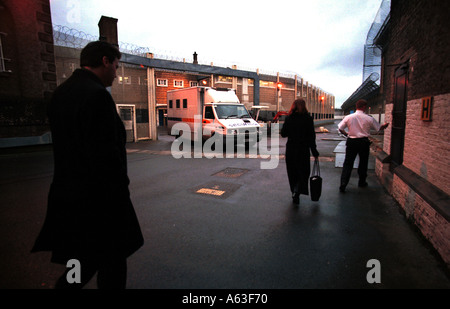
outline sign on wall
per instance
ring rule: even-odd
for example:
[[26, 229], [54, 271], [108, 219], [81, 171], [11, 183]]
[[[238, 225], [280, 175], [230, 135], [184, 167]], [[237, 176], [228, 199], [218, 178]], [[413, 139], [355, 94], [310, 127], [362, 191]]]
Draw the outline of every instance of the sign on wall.
[[431, 121], [432, 109], [432, 97], [424, 97], [426, 98], [422, 98], [421, 115], [421, 120], [426, 121]]

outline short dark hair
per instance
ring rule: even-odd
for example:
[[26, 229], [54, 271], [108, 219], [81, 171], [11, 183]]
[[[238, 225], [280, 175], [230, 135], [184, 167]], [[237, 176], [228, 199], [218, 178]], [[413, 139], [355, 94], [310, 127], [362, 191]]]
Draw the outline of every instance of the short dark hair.
[[119, 59], [121, 58], [121, 54], [117, 47], [107, 42], [103, 41], [96, 41], [88, 43], [82, 50], [80, 57], [80, 66], [82, 67], [86, 66], [91, 67], [97, 67], [101, 66], [103, 57], [106, 56], [110, 62], [113, 62], [116, 58]]
[[357, 101], [356, 104], [356, 109], [359, 109], [367, 106], [367, 101], [362, 99], [361, 99]]

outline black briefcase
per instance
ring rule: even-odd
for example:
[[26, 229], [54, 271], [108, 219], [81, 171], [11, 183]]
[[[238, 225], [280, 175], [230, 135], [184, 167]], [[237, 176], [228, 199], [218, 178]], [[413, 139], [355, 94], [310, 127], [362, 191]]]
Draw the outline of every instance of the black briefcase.
[[310, 192], [311, 200], [314, 201], [319, 201], [321, 195], [322, 187], [322, 179], [320, 175], [320, 171], [319, 162], [318, 158], [315, 158], [315, 159], [312, 171], [310, 178]]

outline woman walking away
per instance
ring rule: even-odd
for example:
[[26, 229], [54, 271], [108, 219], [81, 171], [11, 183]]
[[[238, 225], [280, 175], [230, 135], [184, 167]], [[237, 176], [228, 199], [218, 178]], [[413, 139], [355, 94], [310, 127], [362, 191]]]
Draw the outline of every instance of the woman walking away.
[[306, 102], [302, 99], [296, 99], [293, 103], [281, 131], [281, 136], [288, 138], [286, 146], [286, 159], [287, 173], [294, 204], [299, 204], [299, 198], [300, 194], [309, 195], [308, 184], [310, 173], [310, 151], [315, 158], [318, 158], [319, 154], [317, 150], [313, 118], [310, 116], [306, 107]]

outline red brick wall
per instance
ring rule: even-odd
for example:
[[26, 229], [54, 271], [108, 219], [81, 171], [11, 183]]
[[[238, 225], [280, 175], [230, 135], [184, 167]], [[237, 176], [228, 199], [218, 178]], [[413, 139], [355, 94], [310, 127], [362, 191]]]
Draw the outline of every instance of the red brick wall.
[[425, 238], [428, 239], [433, 246], [438, 252], [446, 263], [450, 265], [450, 223], [438, 213], [425, 201], [398, 177], [394, 175], [392, 190], [392, 195], [402, 207], [407, 217], [410, 218], [419, 229]]
[[450, 183], [449, 179], [450, 165], [450, 94], [434, 96], [433, 109], [433, 117], [431, 122], [422, 121], [420, 117], [421, 113], [421, 105], [422, 101], [418, 99], [408, 101], [407, 117], [403, 165], [428, 181], [448, 194], [450, 194]]
[[[450, 184], [448, 174], [450, 170], [450, 104], [450, 70], [448, 58], [450, 51], [450, 40], [447, 31], [443, 31], [448, 23], [448, 13], [450, 9], [450, 2], [433, 0], [413, 0], [405, 1], [393, 0], [390, 17], [390, 24], [387, 30], [388, 43], [383, 48], [382, 93], [386, 103], [385, 121], [392, 123], [392, 115], [395, 86], [394, 81], [394, 73], [399, 64], [408, 62], [409, 66], [408, 75], [405, 138], [403, 157], [403, 166], [410, 170], [430, 184], [447, 194], [450, 194]], [[446, 262], [450, 265], [450, 223], [441, 215], [404, 181], [394, 172], [389, 190], [405, 211], [406, 215], [419, 227], [425, 237], [430, 241]], [[433, 96], [432, 121], [421, 121], [421, 103], [423, 97]], [[385, 132], [383, 150], [389, 155], [391, 146], [391, 126]], [[377, 162], [376, 173], [383, 182], [388, 171], [381, 163]]]
[[260, 86], [260, 105], [269, 105], [269, 109], [272, 110], [276, 110], [277, 95], [277, 91], [275, 87], [272, 87]]
[[[407, 96], [407, 106], [404, 154], [404, 165], [450, 195], [450, 187], [446, 171], [450, 170], [450, 139], [448, 134], [450, 122], [450, 96], [450, 69], [448, 69], [448, 56], [450, 52], [450, 42], [447, 32], [441, 30], [447, 21], [444, 13], [449, 7], [449, 2], [412, 0], [410, 1], [393, 1], [392, 4], [389, 43], [383, 52], [384, 60], [382, 91], [386, 100], [386, 122], [392, 122], [392, 107], [394, 91], [394, 72], [396, 67], [391, 65], [409, 61]], [[420, 119], [421, 98], [434, 95], [432, 122], [425, 122]], [[390, 130], [386, 130], [384, 140], [384, 151], [390, 153], [391, 136]]]
[[[155, 71], [155, 84], [158, 79], [167, 79], [168, 83], [167, 87], [155, 86], [156, 90], [156, 104], [167, 104], [167, 91], [178, 89], [186, 88], [190, 87], [190, 81], [197, 81], [197, 75], [165, 71]], [[174, 87], [174, 80], [183, 80], [184, 85], [182, 88]]]
[[391, 143], [391, 138], [392, 118], [392, 112], [393, 104], [387, 104], [385, 108], [385, 122], [390, 123], [389, 127], [385, 130], [384, 129], [384, 134], [383, 151], [387, 153], [388, 154], [390, 153]]
[[296, 98], [296, 97], [293, 85], [292, 84], [292, 88], [288, 89], [282, 89], [281, 92], [281, 96], [282, 100], [280, 110], [285, 111], [289, 111], [293, 102]]
[[406, 1], [392, 0], [390, 26], [392, 30], [390, 34], [389, 45], [384, 53], [384, 59], [383, 81], [386, 103], [393, 103], [393, 81], [395, 65], [410, 60], [408, 95], [409, 99], [417, 99], [425, 96], [446, 93], [450, 93], [450, 70], [448, 66], [448, 57], [450, 50], [448, 32], [442, 30], [448, 28], [448, 13], [450, 9], [449, 1], [431, 0], [412, 0]]

